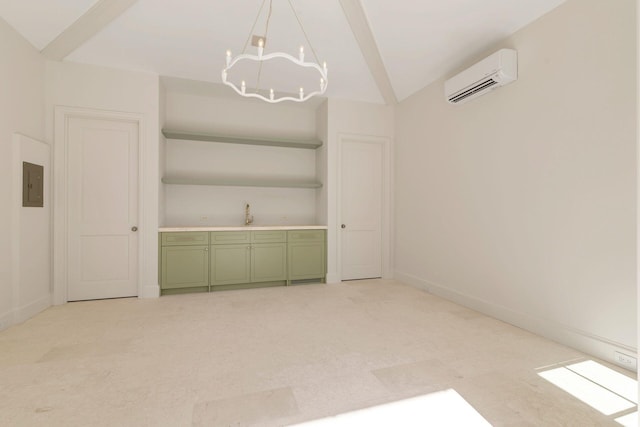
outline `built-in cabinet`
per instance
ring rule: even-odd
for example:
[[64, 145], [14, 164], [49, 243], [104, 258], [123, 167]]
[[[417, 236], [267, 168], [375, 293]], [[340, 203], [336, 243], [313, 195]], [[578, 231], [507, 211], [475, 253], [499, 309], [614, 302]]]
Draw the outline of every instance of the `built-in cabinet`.
[[212, 286], [281, 281], [287, 280], [287, 231], [257, 231], [247, 232], [229, 231], [227, 232], [212, 232], [210, 265], [212, 274], [211, 281]]
[[324, 282], [326, 277], [326, 230], [261, 230], [259, 231], [232, 231], [162, 232], [160, 238], [160, 284], [162, 295], [189, 292], [198, 292], [255, 287], [287, 285], [301, 281], [315, 280]]

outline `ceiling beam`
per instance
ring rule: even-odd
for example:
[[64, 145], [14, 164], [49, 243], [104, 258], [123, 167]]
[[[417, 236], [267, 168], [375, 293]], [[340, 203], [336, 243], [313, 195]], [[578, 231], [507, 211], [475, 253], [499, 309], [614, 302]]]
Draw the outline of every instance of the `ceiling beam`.
[[397, 98], [392, 86], [370, 26], [360, 0], [340, 0], [341, 5], [366, 62], [382, 96], [386, 104], [392, 105], [397, 103]]
[[99, 0], [97, 3], [46, 46], [42, 51], [45, 57], [54, 60], [62, 60], [87, 41], [119, 16], [138, 0]]

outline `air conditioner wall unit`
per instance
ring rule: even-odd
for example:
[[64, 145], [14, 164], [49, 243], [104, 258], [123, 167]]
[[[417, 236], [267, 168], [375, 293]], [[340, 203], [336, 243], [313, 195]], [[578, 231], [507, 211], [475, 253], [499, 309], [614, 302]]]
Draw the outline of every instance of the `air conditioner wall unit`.
[[461, 104], [491, 91], [497, 88], [517, 80], [518, 75], [517, 70], [517, 51], [512, 49], [501, 49], [453, 77], [445, 81], [445, 96], [448, 102], [454, 104]]

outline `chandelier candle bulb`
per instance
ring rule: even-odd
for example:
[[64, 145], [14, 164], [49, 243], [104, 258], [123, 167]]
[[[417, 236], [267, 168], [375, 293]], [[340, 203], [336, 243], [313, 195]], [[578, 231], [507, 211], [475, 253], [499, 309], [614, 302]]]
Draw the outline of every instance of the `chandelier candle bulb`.
[[325, 60], [323, 63], [323, 68], [325, 76], [327, 76], [327, 64]]
[[302, 46], [300, 46], [299, 55], [301, 63], [302, 62], [304, 61], [304, 47]]
[[270, 89], [270, 100], [272, 100], [273, 102], [274, 96], [274, 90], [272, 89]]
[[227, 50], [226, 53], [226, 63], [227, 67], [229, 66], [231, 59], [231, 54], [232, 54], [230, 50]]
[[322, 77], [320, 80], [320, 90], [322, 91], [324, 87], [324, 80]]
[[258, 42], [258, 56], [261, 57], [262, 57], [264, 50], [264, 39], [260, 38]]
[[246, 84], [244, 80], [241, 83], [241, 90], [242, 94], [245, 94], [246, 92]]
[[301, 87], [299, 91], [299, 94], [301, 101], [304, 97], [304, 89]]

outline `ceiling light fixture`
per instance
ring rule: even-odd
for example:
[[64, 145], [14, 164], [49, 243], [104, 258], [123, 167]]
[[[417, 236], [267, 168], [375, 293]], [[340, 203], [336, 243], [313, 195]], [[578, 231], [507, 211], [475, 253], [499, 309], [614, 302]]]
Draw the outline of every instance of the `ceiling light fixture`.
[[[297, 58], [287, 53], [279, 52], [264, 54], [264, 50], [268, 34], [270, 20], [273, 8], [273, 0], [269, 0], [269, 8], [264, 36], [252, 36], [257, 43], [257, 55], [245, 53], [254, 31], [256, 25], [267, 0], [263, 0], [257, 16], [252, 27], [248, 38], [240, 55], [233, 57], [229, 49], [226, 53], [226, 65], [222, 72], [222, 80], [224, 84], [231, 87], [241, 96], [251, 98], [257, 98], [270, 103], [278, 103], [284, 101], [304, 102], [314, 96], [324, 94], [328, 84], [326, 61], [321, 67], [314, 49], [310, 42], [306, 32], [290, 0], [287, 1], [298, 22], [316, 62], [305, 62], [304, 46], [300, 46], [299, 54]], [[298, 97], [285, 94], [278, 96], [274, 89], [270, 87], [267, 97], [260, 92], [260, 80], [263, 63], [277, 58], [285, 59], [300, 67], [314, 69], [319, 73], [318, 85], [316, 90], [305, 90], [304, 86], [299, 86]], [[256, 87], [255, 91], [248, 91], [245, 79], [241, 82], [240, 87], [228, 79], [230, 70], [241, 61], [255, 61], [259, 63]]]

